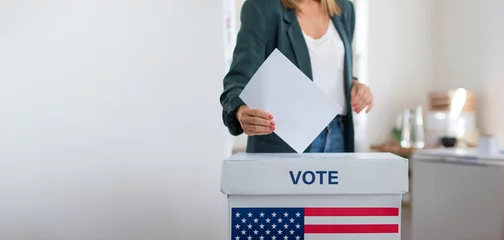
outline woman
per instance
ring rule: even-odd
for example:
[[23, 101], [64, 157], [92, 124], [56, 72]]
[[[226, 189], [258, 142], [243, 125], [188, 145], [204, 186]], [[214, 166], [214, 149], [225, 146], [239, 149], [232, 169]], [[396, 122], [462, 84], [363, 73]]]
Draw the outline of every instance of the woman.
[[244, 133], [248, 135], [247, 152], [258, 153], [276, 153], [293, 152], [293, 150], [274, 133], [275, 126], [273, 113], [247, 107], [239, 97], [240, 93], [257, 70], [276, 47], [329, 96], [344, 108], [344, 112], [336, 117], [305, 151], [308, 152], [354, 152], [354, 133], [352, 111], [359, 113], [365, 109], [368, 113], [373, 105], [372, 95], [369, 88], [353, 77], [352, 43], [355, 25], [355, 12], [352, 2], [344, 0], [246, 0], [242, 8], [241, 17], [241, 25], [230, 71], [224, 79], [224, 91], [220, 98], [223, 109], [223, 120], [232, 135], [238, 135]]

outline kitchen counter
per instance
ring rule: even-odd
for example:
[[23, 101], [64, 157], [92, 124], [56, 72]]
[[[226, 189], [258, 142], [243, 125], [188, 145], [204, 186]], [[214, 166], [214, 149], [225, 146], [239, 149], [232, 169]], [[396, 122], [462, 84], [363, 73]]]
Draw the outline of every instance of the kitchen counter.
[[426, 150], [415, 152], [410, 163], [412, 167], [412, 197], [411, 201], [412, 213], [412, 240], [432, 240], [436, 239], [451, 240], [504, 240], [504, 155], [500, 155], [491, 157], [478, 155], [476, 149], [439, 149], [437, 150]]

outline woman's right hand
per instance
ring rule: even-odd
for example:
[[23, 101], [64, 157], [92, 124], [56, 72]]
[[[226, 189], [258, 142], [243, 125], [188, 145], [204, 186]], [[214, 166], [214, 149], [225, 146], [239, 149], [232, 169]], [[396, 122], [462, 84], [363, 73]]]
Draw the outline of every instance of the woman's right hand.
[[245, 134], [249, 136], [266, 135], [271, 134], [275, 129], [275, 124], [273, 121], [273, 116], [268, 113], [258, 109], [252, 109], [246, 106], [241, 106], [237, 111], [237, 118], [240, 123], [243, 130]]

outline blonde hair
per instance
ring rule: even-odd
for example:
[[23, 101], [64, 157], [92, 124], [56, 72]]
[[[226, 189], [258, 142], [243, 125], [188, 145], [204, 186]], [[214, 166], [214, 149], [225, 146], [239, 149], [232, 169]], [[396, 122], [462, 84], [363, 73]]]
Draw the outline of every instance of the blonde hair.
[[[322, 7], [328, 12], [330, 16], [339, 15], [341, 14], [341, 10], [337, 4], [335, 0], [316, 0], [320, 2], [321, 2]], [[300, 11], [298, 4], [298, 0], [282, 0], [282, 2], [285, 8], [290, 9], [295, 9], [296, 11]]]

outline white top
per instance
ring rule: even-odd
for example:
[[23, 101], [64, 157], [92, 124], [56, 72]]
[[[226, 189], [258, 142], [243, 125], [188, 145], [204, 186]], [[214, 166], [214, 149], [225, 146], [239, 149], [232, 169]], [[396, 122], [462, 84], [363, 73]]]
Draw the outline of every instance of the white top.
[[342, 115], [346, 115], [347, 110], [346, 105], [344, 85], [344, 58], [345, 52], [344, 45], [333, 23], [331, 21], [326, 32], [322, 37], [315, 39], [303, 32], [309, 52], [311, 63], [314, 83], [320, 87], [331, 99], [343, 108]]

